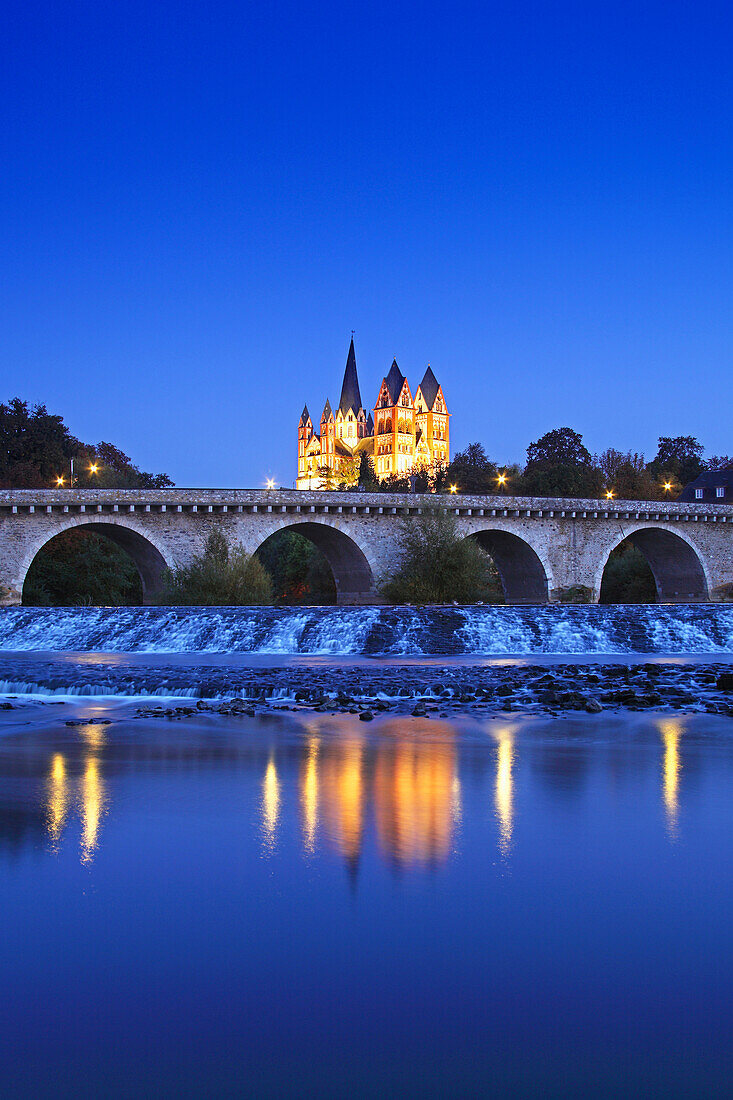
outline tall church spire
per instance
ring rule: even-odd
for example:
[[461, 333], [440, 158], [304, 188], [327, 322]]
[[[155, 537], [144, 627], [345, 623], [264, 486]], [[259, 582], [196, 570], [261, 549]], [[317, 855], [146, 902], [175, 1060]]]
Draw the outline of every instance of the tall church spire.
[[358, 379], [353, 336], [352, 336], [347, 359], [338, 409], [346, 415], [351, 409], [356, 416], [362, 407], [362, 403]]

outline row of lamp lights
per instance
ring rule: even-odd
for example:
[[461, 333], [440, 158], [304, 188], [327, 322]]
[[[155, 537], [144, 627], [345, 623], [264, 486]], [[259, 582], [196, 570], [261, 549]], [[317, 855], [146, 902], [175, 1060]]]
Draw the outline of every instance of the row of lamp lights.
[[[507, 482], [507, 477], [506, 473], [498, 473], [496, 479], [498, 488], [504, 488]], [[612, 488], [605, 491], [605, 498], [611, 501], [615, 496], [615, 492]], [[665, 492], [671, 492], [673, 487], [671, 482], [667, 481], [663, 483], [662, 487]], [[449, 492], [453, 494], [457, 493], [459, 489], [458, 485], [454, 484], [449, 486]]]
[[[70, 460], [70, 471], [69, 484], [70, 488], [73, 488], [75, 475], [74, 468], [74, 460], [72, 456]], [[88, 473], [91, 475], [95, 475], [99, 473], [100, 467], [98, 463], [91, 463], [88, 468]], [[57, 487], [63, 487], [65, 483], [66, 479], [64, 475], [59, 475], [55, 478]]]
[[[507, 477], [506, 473], [498, 473], [496, 479], [498, 488], [504, 488], [507, 482]], [[88, 468], [88, 473], [95, 476], [99, 471], [99, 464], [93, 462]], [[74, 478], [74, 459], [70, 459], [70, 487], [73, 488]], [[276, 482], [273, 478], [266, 479], [266, 486], [268, 490], [274, 490]], [[62, 476], [56, 477], [56, 486], [63, 487], [66, 479]], [[605, 494], [606, 499], [613, 499], [615, 495], [614, 489], [608, 489]], [[672, 483], [668, 481], [663, 483], [663, 488], [666, 493], [672, 490]], [[458, 492], [459, 486], [453, 483], [449, 488], [450, 493], [454, 494]]]

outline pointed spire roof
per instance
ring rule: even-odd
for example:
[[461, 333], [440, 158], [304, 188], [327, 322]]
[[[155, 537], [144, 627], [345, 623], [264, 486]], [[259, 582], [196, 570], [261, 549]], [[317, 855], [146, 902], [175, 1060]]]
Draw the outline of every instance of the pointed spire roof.
[[310, 418], [310, 415], [308, 410], [307, 405], [305, 405], [299, 423], [306, 424]]
[[419, 387], [428, 409], [432, 409], [439, 389], [439, 385], [429, 364]]
[[338, 408], [342, 413], [347, 414], [351, 409], [357, 415], [362, 404], [358, 379], [353, 337], [349, 348], [343, 381], [340, 400]]
[[390, 398], [392, 405], [396, 404], [405, 379], [398, 366], [395, 358], [388, 374], [385, 379]]
[[373, 417], [371, 411], [366, 420], [366, 426], [367, 436], [372, 436], [374, 433], [374, 422]]
[[322, 414], [321, 421], [328, 420], [332, 415], [332, 411], [329, 399], [327, 399]]

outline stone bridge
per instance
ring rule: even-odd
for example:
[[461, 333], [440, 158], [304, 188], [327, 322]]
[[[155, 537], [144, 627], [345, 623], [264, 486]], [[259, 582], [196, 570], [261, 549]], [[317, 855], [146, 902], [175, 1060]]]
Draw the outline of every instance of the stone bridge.
[[21, 603], [24, 581], [34, 557], [49, 540], [67, 529], [84, 527], [111, 538], [131, 556], [140, 572], [146, 601], [154, 600], [165, 568], [183, 564], [202, 551], [209, 532], [217, 526], [253, 554], [271, 534], [284, 529], [295, 530], [313, 542], [327, 557], [334, 575], [339, 604], [377, 603], [376, 584], [394, 568], [400, 545], [400, 530], [405, 518], [439, 505], [455, 513], [460, 533], [477, 539], [496, 562], [508, 603], [539, 603], [569, 599], [585, 590], [597, 601], [604, 569], [612, 550], [629, 537], [645, 556], [655, 577], [659, 602], [720, 600], [733, 597], [733, 509], [730, 505], [553, 499], [500, 496], [442, 496], [320, 491], [180, 489], [159, 490], [0, 490], [0, 601], [8, 605]]

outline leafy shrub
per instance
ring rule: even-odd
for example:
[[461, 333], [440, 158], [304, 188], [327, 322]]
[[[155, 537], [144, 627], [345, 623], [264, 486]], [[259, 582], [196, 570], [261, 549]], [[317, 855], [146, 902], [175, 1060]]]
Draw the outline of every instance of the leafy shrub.
[[632, 543], [626, 540], [611, 553], [602, 578], [600, 597], [600, 603], [655, 603], [657, 598], [656, 583], [646, 558]]
[[203, 554], [197, 556], [187, 565], [168, 571], [164, 579], [164, 587], [159, 602], [170, 605], [223, 606], [272, 604], [272, 585], [269, 575], [256, 555], [250, 556], [239, 546], [231, 547], [220, 530], [216, 527], [208, 536]]
[[452, 602], [467, 603], [496, 599], [496, 591], [490, 559], [473, 539], [460, 536], [453, 516], [440, 509], [432, 509], [421, 515], [405, 519], [402, 526], [398, 568], [392, 576], [384, 580], [380, 587], [382, 594], [392, 602], [423, 604]]

